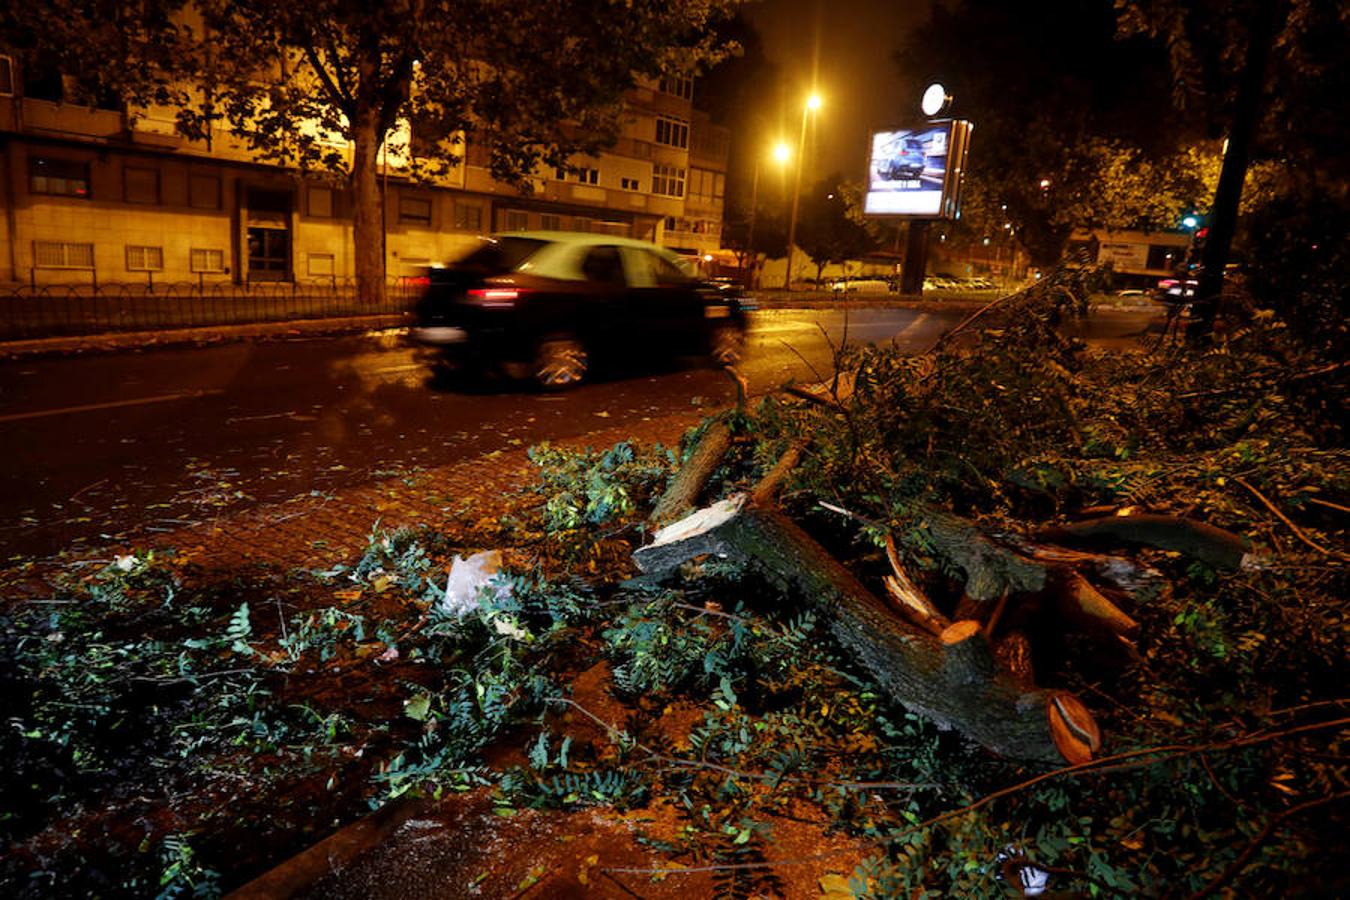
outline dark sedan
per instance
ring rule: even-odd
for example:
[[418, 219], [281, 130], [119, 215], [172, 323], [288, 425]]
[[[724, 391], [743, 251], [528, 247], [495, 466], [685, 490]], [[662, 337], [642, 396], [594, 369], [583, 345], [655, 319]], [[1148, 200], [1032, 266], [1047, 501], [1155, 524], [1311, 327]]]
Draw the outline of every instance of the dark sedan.
[[705, 354], [721, 365], [737, 362], [743, 345], [744, 309], [739, 292], [728, 292], [690, 273], [679, 256], [648, 242], [597, 234], [557, 232], [521, 232], [494, 236], [458, 262], [430, 269], [427, 287], [416, 306], [413, 340], [441, 351], [445, 359], [463, 364], [499, 366], [510, 374], [527, 376], [544, 389], [562, 389], [584, 381], [595, 357]]

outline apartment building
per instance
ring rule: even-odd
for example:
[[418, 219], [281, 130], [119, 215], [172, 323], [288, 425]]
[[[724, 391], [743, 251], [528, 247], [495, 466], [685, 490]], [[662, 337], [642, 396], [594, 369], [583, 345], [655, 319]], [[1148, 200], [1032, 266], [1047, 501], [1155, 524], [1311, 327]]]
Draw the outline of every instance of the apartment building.
[[[101, 108], [65, 103], [69, 85], [59, 76], [25, 77], [20, 60], [0, 58], [0, 283], [83, 283], [304, 281], [345, 278], [354, 275], [351, 205], [340, 183], [260, 161], [223, 128], [201, 141], [187, 141], [173, 130], [173, 110]], [[537, 171], [529, 195], [491, 178], [484, 148], [468, 143], [460, 163], [431, 184], [410, 177], [409, 155], [392, 150], [382, 162], [380, 180], [385, 196], [385, 257], [388, 276], [415, 275], [423, 266], [460, 256], [485, 233], [539, 229], [579, 230], [643, 238], [698, 256], [718, 249], [725, 186], [728, 133], [692, 108], [692, 81], [673, 78], [640, 85], [629, 93], [622, 134], [615, 146], [598, 156], [573, 158], [573, 171]], [[418, 146], [406, 133], [391, 145]]]

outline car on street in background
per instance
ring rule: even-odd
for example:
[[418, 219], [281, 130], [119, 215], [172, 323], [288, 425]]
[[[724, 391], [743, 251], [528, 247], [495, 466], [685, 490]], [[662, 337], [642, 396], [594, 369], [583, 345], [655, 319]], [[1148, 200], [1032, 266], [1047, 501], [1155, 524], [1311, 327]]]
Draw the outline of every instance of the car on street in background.
[[563, 389], [584, 381], [597, 358], [706, 355], [722, 366], [736, 363], [742, 354], [745, 319], [744, 292], [725, 283], [714, 284], [699, 277], [676, 254], [647, 242], [601, 234], [541, 231], [492, 235], [461, 260], [429, 269], [426, 287], [415, 305], [411, 340], [438, 353], [439, 361], [472, 367], [495, 366], [514, 376], [529, 378], [543, 389]]
[[959, 283], [955, 280], [946, 276], [934, 275], [925, 278], [923, 284], [923, 290], [950, 290], [960, 287]]
[[883, 278], [872, 278], [861, 277], [857, 278], [842, 278], [831, 283], [830, 288], [833, 293], [840, 294], [880, 294], [892, 292], [896, 289], [892, 282]]
[[1176, 304], [1188, 304], [1193, 301], [1198, 284], [1198, 280], [1193, 278], [1168, 278], [1159, 281], [1155, 292], [1155, 299], [1163, 303]]

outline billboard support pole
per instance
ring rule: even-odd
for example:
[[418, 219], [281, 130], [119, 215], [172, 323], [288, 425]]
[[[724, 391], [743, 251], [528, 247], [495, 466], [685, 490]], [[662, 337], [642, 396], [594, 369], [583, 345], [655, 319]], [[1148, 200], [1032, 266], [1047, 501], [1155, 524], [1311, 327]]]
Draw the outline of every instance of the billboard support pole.
[[929, 220], [913, 219], [908, 222], [906, 248], [901, 273], [901, 294], [921, 294], [926, 266], [928, 232], [930, 224]]

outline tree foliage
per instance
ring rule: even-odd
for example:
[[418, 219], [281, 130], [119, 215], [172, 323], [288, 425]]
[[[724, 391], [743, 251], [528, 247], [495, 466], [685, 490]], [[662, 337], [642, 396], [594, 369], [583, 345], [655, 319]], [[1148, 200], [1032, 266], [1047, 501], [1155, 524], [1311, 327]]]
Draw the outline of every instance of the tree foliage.
[[816, 183], [802, 199], [800, 220], [797, 243], [816, 265], [817, 281], [825, 265], [859, 258], [875, 248], [873, 236], [864, 225], [858, 201], [859, 192], [855, 187], [851, 194], [841, 176], [835, 174]]
[[[438, 175], [462, 156], [465, 141], [482, 148], [493, 177], [526, 189], [538, 168], [565, 167], [572, 153], [596, 151], [619, 134], [625, 92], [640, 78], [672, 72], [690, 73], [729, 50], [709, 30], [737, 0], [684, 0], [680, 2], [571, 0], [548, 4], [475, 0], [383, 0], [377, 3], [327, 0], [298, 4], [268, 0], [200, 0], [150, 0], [129, 12], [121, 4], [71, 3], [5, 15], [6, 42], [51, 50], [86, 80], [111, 84], [132, 99], [174, 106], [182, 133], [201, 139], [223, 124], [260, 158], [345, 180], [353, 193], [357, 276], [366, 297], [382, 293], [381, 199], [376, 182], [380, 151], [401, 121], [431, 138], [433, 149], [422, 148], [422, 175]], [[109, 59], [131, 62], [121, 71]]]

